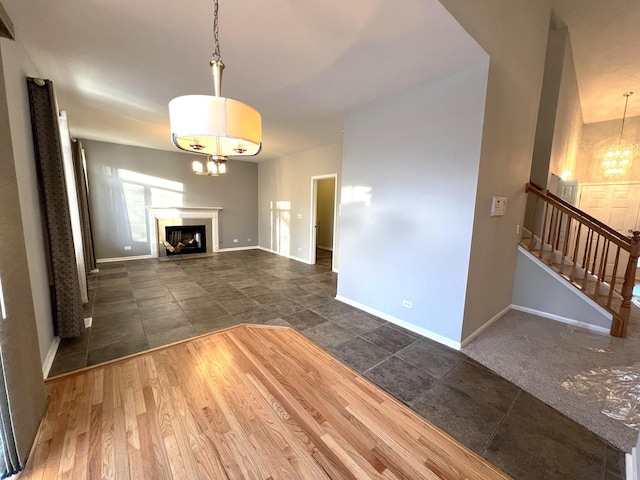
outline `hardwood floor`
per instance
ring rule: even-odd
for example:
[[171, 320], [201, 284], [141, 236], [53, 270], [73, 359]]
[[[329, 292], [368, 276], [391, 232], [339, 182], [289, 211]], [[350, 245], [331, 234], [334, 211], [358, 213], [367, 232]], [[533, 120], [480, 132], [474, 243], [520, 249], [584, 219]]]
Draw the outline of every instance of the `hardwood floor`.
[[508, 479], [506, 475], [432, 425], [292, 329], [245, 325], [48, 380], [47, 386], [51, 399], [31, 456], [20, 479], [161, 479], [165, 478], [196, 479], [349, 479], [372, 478], [395, 479]]

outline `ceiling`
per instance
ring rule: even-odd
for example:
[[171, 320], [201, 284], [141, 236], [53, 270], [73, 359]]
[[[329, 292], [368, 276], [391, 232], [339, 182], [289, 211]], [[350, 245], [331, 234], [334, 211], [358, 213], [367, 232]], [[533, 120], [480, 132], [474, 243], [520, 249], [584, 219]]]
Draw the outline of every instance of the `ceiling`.
[[[220, 44], [225, 68], [222, 95], [251, 104], [263, 114], [263, 151], [255, 160], [277, 157], [341, 141], [342, 112], [481, 59], [485, 54], [436, 0], [337, 0], [311, 1], [289, 0], [222, 0], [220, 7]], [[170, 141], [167, 104], [174, 96], [214, 93], [208, 63], [213, 49], [212, 0], [1, 0], [12, 19], [18, 40], [22, 42], [41, 75], [54, 81], [60, 107], [67, 111], [73, 136], [175, 151]], [[552, 0], [557, 15], [569, 26], [585, 123], [622, 117], [623, 91], [637, 89], [637, 98], [631, 97], [628, 115], [640, 115], [640, 27], [640, 2], [636, 0]]]
[[640, 116], [640, 0], [552, 0], [553, 9], [555, 13], [569, 29], [578, 83], [584, 123], [591, 123], [622, 118], [624, 103], [623, 93], [630, 91], [636, 92], [629, 100], [628, 116]]
[[[337, 0], [311, 1], [289, 0], [221, 0], [219, 15], [221, 53], [225, 66], [222, 95], [242, 101], [260, 110], [263, 118], [263, 150], [256, 160], [289, 154], [341, 141], [343, 111], [478, 60], [485, 54], [436, 0]], [[42, 76], [53, 80], [61, 109], [67, 110], [73, 136], [171, 150], [167, 103], [174, 97], [187, 94], [214, 94], [209, 62], [213, 49], [212, 0], [1, 0], [12, 19], [18, 40], [22, 42]]]

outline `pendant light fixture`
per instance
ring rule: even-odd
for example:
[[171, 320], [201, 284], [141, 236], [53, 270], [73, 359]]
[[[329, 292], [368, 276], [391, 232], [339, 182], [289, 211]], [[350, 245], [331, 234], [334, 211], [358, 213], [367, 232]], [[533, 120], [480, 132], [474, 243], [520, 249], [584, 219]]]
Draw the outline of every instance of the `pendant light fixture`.
[[214, 176], [218, 176], [226, 173], [226, 162], [229, 157], [221, 156], [208, 155], [206, 163], [195, 159], [192, 163], [192, 169], [195, 174], [199, 175]]
[[216, 176], [226, 172], [226, 161], [228, 156], [252, 156], [260, 153], [262, 142], [261, 115], [255, 108], [241, 102], [221, 96], [221, 87], [224, 65], [221, 59], [218, 32], [218, 0], [214, 0], [214, 14], [213, 33], [215, 46], [210, 63], [214, 82], [214, 96], [204, 95], [188, 95], [177, 97], [169, 102], [169, 114], [173, 143], [180, 149], [194, 153], [208, 155], [207, 162], [194, 161], [192, 167], [196, 174]]
[[622, 95], [626, 97], [625, 103], [619, 140], [618, 144], [606, 147], [601, 150], [600, 157], [605, 176], [612, 177], [619, 177], [624, 176], [627, 171], [631, 166], [634, 158], [638, 155], [640, 148], [638, 144], [622, 145], [623, 132], [626, 116], [627, 107], [629, 98], [634, 92], [627, 92]]

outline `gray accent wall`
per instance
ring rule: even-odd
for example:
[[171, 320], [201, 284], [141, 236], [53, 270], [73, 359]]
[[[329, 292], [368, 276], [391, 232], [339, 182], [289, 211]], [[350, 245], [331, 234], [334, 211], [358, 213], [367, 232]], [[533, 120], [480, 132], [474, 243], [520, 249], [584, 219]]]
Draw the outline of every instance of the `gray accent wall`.
[[[11, 419], [20, 460], [25, 461], [33, 442], [46, 406], [46, 396], [42, 374], [42, 366], [39, 351], [38, 334], [31, 276], [35, 274], [28, 259], [26, 235], [29, 226], [23, 224], [23, 214], [39, 214], [30, 210], [26, 201], [23, 213], [17, 173], [19, 163], [33, 160], [29, 156], [23, 157], [25, 145], [20, 144], [25, 114], [28, 118], [28, 106], [22, 102], [23, 96], [9, 98], [16, 93], [14, 86], [18, 78], [25, 82], [17, 53], [22, 52], [22, 46], [0, 37], [0, 206], [0, 240], [4, 252], [11, 252], [0, 256], [0, 277], [2, 281], [4, 302], [6, 307], [6, 318], [0, 317], [0, 353], [2, 360], [3, 375], [7, 386], [8, 400], [11, 410]], [[18, 142], [14, 145], [14, 134]]]
[[[345, 117], [344, 149], [340, 215], [340, 272], [338, 280], [338, 295], [456, 342], [461, 338], [478, 176], [488, 70], [488, 58], [465, 68], [348, 112]], [[403, 299], [412, 302], [412, 309], [403, 307]]]
[[553, 142], [550, 163], [550, 172], [560, 176], [566, 171], [570, 172], [570, 179], [576, 179], [578, 154], [582, 137], [584, 124], [580, 102], [578, 85], [570, 36], [567, 34], [563, 67], [563, 71], [561, 80]]
[[550, 29], [546, 52], [545, 69], [538, 116], [531, 173], [531, 182], [546, 189], [550, 172], [560, 176], [566, 171], [575, 176], [576, 170], [576, 161], [582, 134], [583, 121], [570, 37], [568, 28]]
[[612, 315], [597, 305], [576, 288], [571, 285], [557, 273], [552, 271], [539, 260], [519, 247], [512, 302], [515, 307], [525, 308], [541, 315], [553, 318], [560, 317], [574, 322], [578, 322], [608, 330], [611, 326]]
[[[342, 166], [342, 144], [335, 144], [259, 163], [259, 244], [262, 248], [309, 263], [311, 259], [311, 239], [312, 232], [311, 217], [312, 177], [331, 174], [338, 174], [338, 187], [340, 183], [340, 174]], [[334, 250], [334, 268], [337, 268], [338, 252]], [[339, 237], [339, 228], [336, 228], [336, 237]]]
[[[220, 249], [254, 246], [258, 245], [258, 165], [254, 162], [229, 160], [226, 174], [218, 177], [199, 176], [192, 173], [191, 162], [200, 157], [180, 152], [173, 152], [87, 140], [82, 140], [86, 157], [96, 259], [103, 259], [145, 255], [150, 255], [151, 247], [149, 236], [147, 207], [222, 207], [219, 218]], [[131, 250], [125, 250], [124, 246], [131, 246]]]

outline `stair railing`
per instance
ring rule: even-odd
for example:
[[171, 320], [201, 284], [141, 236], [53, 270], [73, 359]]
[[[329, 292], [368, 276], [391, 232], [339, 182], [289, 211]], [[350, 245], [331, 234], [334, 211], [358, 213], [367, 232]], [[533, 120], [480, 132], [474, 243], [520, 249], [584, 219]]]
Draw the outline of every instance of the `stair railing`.
[[638, 261], [640, 254], [640, 231], [633, 231], [631, 237], [627, 237], [558, 197], [531, 184], [527, 184], [526, 191], [534, 200], [532, 221], [524, 227], [532, 234], [530, 239], [523, 239], [523, 246], [553, 269], [574, 286], [579, 289], [614, 315], [610, 332], [612, 336], [626, 337]]

